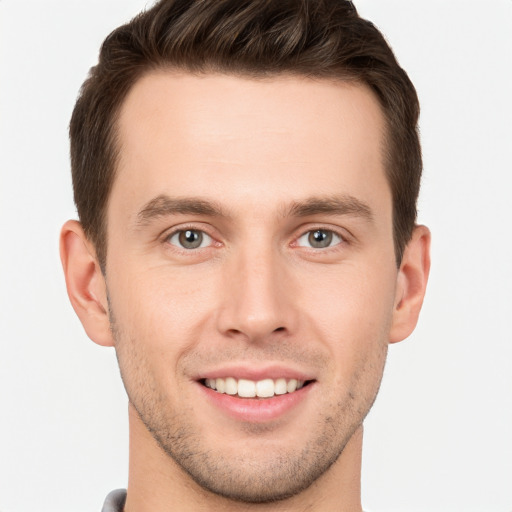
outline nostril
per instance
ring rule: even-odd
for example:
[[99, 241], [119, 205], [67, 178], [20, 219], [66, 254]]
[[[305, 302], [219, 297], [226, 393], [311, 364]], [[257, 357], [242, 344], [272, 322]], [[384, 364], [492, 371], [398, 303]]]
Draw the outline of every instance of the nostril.
[[281, 332], [285, 330], [285, 328], [283, 327], [279, 327], [275, 329], [274, 332]]

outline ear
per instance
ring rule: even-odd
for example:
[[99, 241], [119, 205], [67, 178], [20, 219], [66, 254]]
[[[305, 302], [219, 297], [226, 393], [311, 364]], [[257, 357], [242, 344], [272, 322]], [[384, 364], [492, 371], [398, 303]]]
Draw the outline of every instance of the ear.
[[70, 220], [63, 225], [60, 237], [60, 254], [64, 272], [69, 299], [87, 334], [95, 343], [105, 346], [113, 346], [114, 342], [110, 328], [107, 297], [105, 280], [100, 268], [93, 245], [86, 237], [80, 223], [76, 221]]
[[390, 344], [403, 340], [411, 334], [416, 326], [424, 298], [430, 267], [430, 246], [431, 234], [426, 226], [416, 226], [410, 240], [405, 249], [398, 274], [392, 325], [390, 335]]

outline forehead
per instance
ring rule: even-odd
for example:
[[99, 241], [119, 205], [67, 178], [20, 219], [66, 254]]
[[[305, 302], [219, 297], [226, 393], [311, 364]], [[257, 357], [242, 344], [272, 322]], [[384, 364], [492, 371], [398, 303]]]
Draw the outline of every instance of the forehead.
[[125, 206], [132, 205], [134, 211], [150, 198], [162, 194], [216, 197], [222, 201], [243, 204], [256, 198], [260, 206], [277, 201], [295, 200], [307, 196], [349, 192], [369, 196], [390, 196], [383, 168], [383, 147], [385, 124], [379, 103], [372, 92], [361, 84], [327, 80], [316, 80], [293, 76], [281, 76], [268, 79], [254, 79], [218, 74], [195, 75], [168, 71], [161, 71], [146, 75], [135, 84], [122, 106], [118, 123], [120, 157], [111, 199], [115, 202], [115, 196], [120, 195]]

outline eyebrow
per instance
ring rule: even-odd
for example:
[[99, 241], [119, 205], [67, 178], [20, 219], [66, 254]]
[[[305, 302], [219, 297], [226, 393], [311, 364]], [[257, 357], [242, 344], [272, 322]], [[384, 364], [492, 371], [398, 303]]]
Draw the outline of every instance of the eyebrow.
[[362, 218], [372, 223], [374, 217], [371, 209], [368, 204], [350, 195], [336, 195], [325, 197], [313, 197], [303, 201], [293, 203], [285, 216], [290, 216], [303, 217], [321, 214], [332, 215], [348, 215]]
[[[182, 214], [187, 215], [201, 215], [211, 217], [230, 217], [220, 204], [200, 198], [175, 198], [162, 194], [147, 202], [137, 214], [137, 224], [143, 227], [153, 220], [162, 217]], [[320, 214], [329, 215], [349, 215], [363, 218], [370, 222], [373, 222], [373, 213], [368, 204], [350, 195], [337, 195], [325, 197], [313, 197], [300, 201], [295, 201], [283, 211], [283, 217], [306, 217]]]
[[162, 217], [180, 214], [201, 215], [212, 217], [228, 216], [221, 206], [213, 202], [198, 198], [173, 198], [166, 195], [160, 195], [147, 202], [137, 214], [137, 224], [142, 226], [146, 225], [154, 219]]

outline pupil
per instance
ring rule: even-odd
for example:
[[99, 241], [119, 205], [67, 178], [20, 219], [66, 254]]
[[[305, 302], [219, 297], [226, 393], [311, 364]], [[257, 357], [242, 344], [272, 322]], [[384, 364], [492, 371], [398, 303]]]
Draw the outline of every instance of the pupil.
[[324, 248], [329, 246], [332, 240], [332, 233], [322, 230], [318, 230], [313, 232], [309, 236], [309, 241], [312, 247], [317, 248]]
[[202, 234], [199, 232], [191, 230], [188, 230], [181, 232], [179, 237], [180, 243], [184, 248], [192, 249], [196, 248], [200, 246], [202, 241]]

